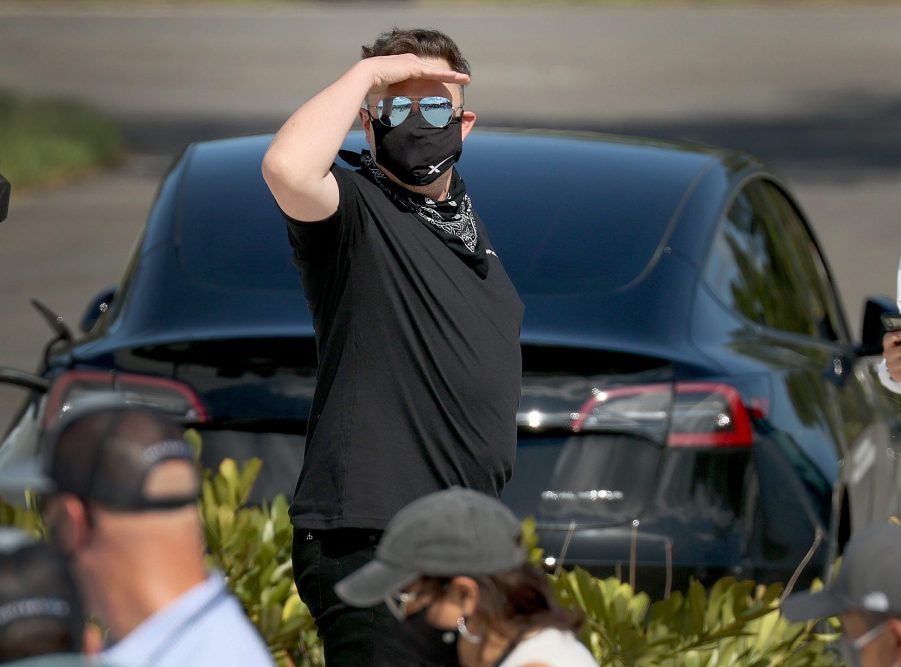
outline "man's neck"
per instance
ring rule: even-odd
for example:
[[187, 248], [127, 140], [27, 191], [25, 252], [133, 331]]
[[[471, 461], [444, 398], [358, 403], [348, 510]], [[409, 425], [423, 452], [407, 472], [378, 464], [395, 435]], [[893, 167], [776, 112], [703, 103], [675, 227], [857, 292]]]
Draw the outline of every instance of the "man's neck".
[[[175, 581], [158, 578], [145, 580], [161, 582], [162, 586], [149, 586], [129, 585], [120, 578], [103, 584], [103, 591], [99, 594], [103, 599], [98, 615], [107, 626], [112, 638], [117, 641], [123, 639], [149, 618], [176, 600], [190, 589], [206, 580], [208, 574], [195, 571], [191, 577], [180, 577]], [[133, 580], [148, 576], [142, 573], [139, 578], [133, 571]]]
[[91, 587], [96, 604], [93, 610], [108, 627], [112, 637], [117, 640], [126, 636], [145, 620], [178, 598], [196, 585], [206, 580], [209, 574], [201, 558], [203, 545], [197, 533], [199, 527], [195, 519], [184, 524], [177, 523], [174, 529], [183, 531], [176, 537], [171, 536], [172, 530], [157, 532], [147, 530], [107, 539], [102, 548], [95, 549], [90, 558], [85, 557], [79, 560], [76, 569], [83, 583]]

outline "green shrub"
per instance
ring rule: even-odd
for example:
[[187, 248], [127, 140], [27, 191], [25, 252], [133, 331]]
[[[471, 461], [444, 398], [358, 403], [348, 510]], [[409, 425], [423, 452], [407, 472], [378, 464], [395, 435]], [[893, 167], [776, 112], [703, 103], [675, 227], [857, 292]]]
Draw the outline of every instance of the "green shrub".
[[68, 100], [25, 101], [0, 88], [0, 172], [17, 188], [58, 182], [102, 165], [111, 164], [120, 158], [124, 152], [124, 141], [117, 125], [86, 105]]
[[25, 506], [9, 504], [0, 496], [0, 526], [9, 526], [18, 528], [30, 534], [36, 539], [44, 539], [45, 537], [43, 521], [36, 509], [36, 496], [29, 492], [26, 496], [26, 502]]
[[288, 514], [288, 504], [284, 496], [277, 496], [272, 502], [261, 507], [246, 507], [246, 502], [261, 467], [260, 459], [252, 459], [240, 471], [233, 460], [224, 460], [216, 474], [207, 471], [204, 483], [201, 509], [209, 551], [208, 562], [224, 573], [231, 588], [242, 603], [247, 614], [256, 625], [279, 665], [288, 666], [318, 667], [323, 665], [322, 651], [311, 615], [299, 598], [292, 576], [291, 549], [293, 531]]
[[[674, 592], [669, 599], [651, 603], [647, 595], [614, 578], [598, 579], [579, 568], [549, 576], [553, 587], [563, 603], [583, 609], [587, 619], [581, 637], [601, 665], [645, 667], [824, 667], [835, 664], [829, 645], [837, 636], [815, 634], [813, 624], [790, 624], [779, 613], [780, 584], [764, 586], [731, 578], [720, 579], [709, 591], [694, 581], [686, 593]], [[282, 495], [259, 507], [245, 505], [262, 464], [255, 458], [240, 468], [232, 460], [223, 461], [218, 471], [206, 471], [200, 508], [209, 549], [208, 564], [221, 570], [281, 666], [322, 667], [322, 651], [311, 615], [298, 597], [291, 570], [292, 529], [286, 500]], [[40, 535], [41, 523], [31, 508], [13, 508], [0, 502], [0, 523], [18, 525]], [[534, 520], [524, 521], [525, 540], [533, 562], [539, 563], [543, 554], [537, 546]]]
[[[616, 578], [598, 579], [577, 567], [548, 576], [562, 603], [582, 610], [586, 614], [581, 639], [601, 665], [639, 667], [803, 667], [824, 667], [836, 664], [830, 644], [837, 639], [838, 634], [821, 635], [814, 632], [814, 624], [789, 623], [778, 611], [783, 588], [781, 584], [761, 585], [728, 577], [718, 580], [709, 592], [694, 580], [687, 593], [675, 592], [668, 599], [652, 603], [649, 597]], [[523, 524], [524, 542], [529, 550], [531, 561], [537, 565], [542, 562], [544, 554], [538, 546], [534, 520], [528, 518]]]
[[[587, 617], [581, 638], [602, 665], [681, 667], [776, 667], [824, 667], [835, 664], [829, 645], [837, 636], [815, 634], [813, 624], [791, 624], [779, 614], [780, 584], [761, 586], [727, 577], [718, 581], [709, 592], [695, 581], [686, 594], [675, 592], [669, 599], [655, 602], [615, 578], [599, 580], [580, 568], [549, 575], [554, 589], [565, 604], [581, 608]], [[291, 575], [290, 552], [292, 530], [283, 496], [258, 509], [244, 506], [260, 468], [259, 460], [251, 460], [240, 471], [233, 461], [224, 461], [217, 474], [207, 474], [202, 507], [212, 563], [226, 573], [231, 585], [282, 665], [322, 666], [321, 650], [310, 614], [299, 600]], [[524, 522], [525, 541], [533, 561], [539, 563], [543, 555], [537, 545], [534, 520]]]
[[668, 599], [651, 604], [646, 595], [634, 593], [630, 586], [612, 578], [600, 580], [577, 568], [552, 578], [556, 591], [564, 603], [583, 608], [587, 618], [582, 639], [601, 664], [668, 667], [685, 666], [699, 667], [730, 666], [762, 667], [774, 665], [824, 667], [835, 664], [828, 645], [836, 636], [819, 636], [812, 632], [813, 624], [793, 624], [782, 618], [778, 608], [782, 585], [761, 586], [729, 577], [718, 580], [709, 593], [695, 580], [687, 593], [676, 592]]

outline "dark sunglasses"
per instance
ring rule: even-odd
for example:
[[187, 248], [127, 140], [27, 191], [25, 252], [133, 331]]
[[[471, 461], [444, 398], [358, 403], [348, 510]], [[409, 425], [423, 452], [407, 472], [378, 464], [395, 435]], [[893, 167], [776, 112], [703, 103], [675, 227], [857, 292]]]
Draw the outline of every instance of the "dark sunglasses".
[[394, 591], [384, 596], [384, 602], [393, 616], [400, 621], [404, 621], [407, 617], [407, 608], [410, 603], [417, 599], [419, 593], [415, 591]]
[[[463, 107], [455, 107], [450, 99], [440, 96], [415, 97], [397, 96], [386, 96], [373, 105], [367, 105], [367, 111], [373, 121], [378, 121], [388, 127], [397, 127], [407, 119], [416, 105], [421, 116], [431, 125], [437, 128], [444, 128], [450, 123], [456, 111]], [[372, 115], [370, 109], [376, 110], [376, 116]]]

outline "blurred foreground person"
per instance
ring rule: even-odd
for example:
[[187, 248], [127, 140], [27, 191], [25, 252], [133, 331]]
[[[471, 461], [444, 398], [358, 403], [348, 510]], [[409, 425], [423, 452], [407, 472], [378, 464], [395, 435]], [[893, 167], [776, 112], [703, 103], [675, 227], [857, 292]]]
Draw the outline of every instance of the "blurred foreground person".
[[520, 523], [507, 507], [485, 494], [456, 487], [421, 497], [401, 510], [388, 524], [374, 560], [337, 584], [336, 592], [346, 603], [366, 608], [384, 602], [400, 620], [409, 646], [425, 658], [441, 658], [442, 664], [460, 664], [466, 667], [597, 667], [597, 663], [575, 634], [581, 624], [581, 615], [559, 605], [544, 574], [528, 562], [520, 543]]
[[51, 546], [35, 541], [24, 532], [4, 527], [0, 532], [0, 664], [13, 666], [40, 665], [76, 666], [89, 664], [80, 654], [85, 649], [86, 622], [77, 586], [66, 561], [58, 551]]
[[151, 410], [133, 407], [113, 397], [79, 402], [43, 440], [44, 469], [55, 489], [44, 497], [43, 515], [52, 540], [70, 559], [88, 608], [109, 631], [110, 645], [103, 658], [118, 667], [164, 667], [241, 665], [247, 667], [274, 665], [268, 650], [218, 573], [209, 573], [204, 564], [204, 543], [197, 501], [202, 486], [192, 447], [182, 439], [182, 429]]
[[840, 646], [847, 667], [901, 667], [901, 576], [898, 571], [901, 560], [901, 526], [879, 523], [854, 534], [846, 547], [838, 574], [824, 589], [817, 592], [802, 592], [789, 596], [782, 604], [782, 614], [791, 621], [804, 621], [829, 617], [839, 617], [842, 627]]

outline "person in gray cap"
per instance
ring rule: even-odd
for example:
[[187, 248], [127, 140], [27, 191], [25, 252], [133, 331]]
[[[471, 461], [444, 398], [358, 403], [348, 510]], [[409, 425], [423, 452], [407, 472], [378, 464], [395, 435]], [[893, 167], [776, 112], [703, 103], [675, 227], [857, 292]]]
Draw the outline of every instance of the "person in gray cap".
[[408, 642], [415, 654], [449, 665], [472, 667], [596, 667], [597, 663], [575, 634], [583, 621], [580, 613], [563, 607], [556, 599], [543, 572], [528, 562], [520, 541], [521, 526], [511, 511], [497, 500], [479, 492], [456, 487], [424, 496], [401, 509], [391, 520], [376, 551], [375, 559], [335, 585], [335, 593], [349, 605], [369, 608], [384, 602], [402, 624]]
[[782, 604], [782, 613], [789, 621], [804, 621], [828, 617], [839, 617], [842, 627], [842, 635], [839, 642], [846, 664], [850, 667], [901, 667], [901, 576], [898, 569], [901, 558], [901, 526], [890, 524], [875, 524], [855, 533], [847, 544], [838, 573], [828, 585], [818, 592], [799, 592], [788, 597]]
[[80, 594], [67, 562], [59, 552], [49, 545], [38, 542], [22, 531], [4, 527], [0, 531], [0, 664], [11, 666], [38, 665], [88, 665], [81, 653], [86, 647], [87, 625]]
[[106, 397], [77, 403], [42, 440], [43, 469], [53, 489], [42, 497], [42, 511], [52, 542], [69, 557], [89, 609], [108, 631], [110, 641], [103, 658], [120, 667], [163, 667], [240, 665], [244, 667], [273, 666], [269, 651], [218, 573], [208, 571], [204, 561], [205, 548], [197, 501], [202, 483], [192, 447], [182, 439], [182, 428], [154, 411]]

